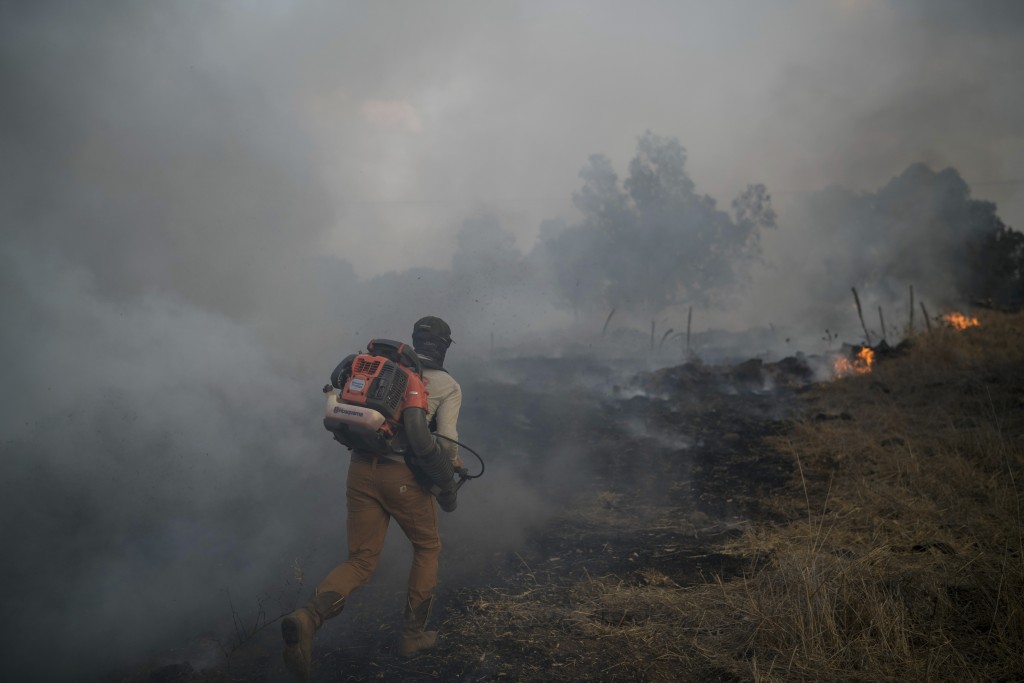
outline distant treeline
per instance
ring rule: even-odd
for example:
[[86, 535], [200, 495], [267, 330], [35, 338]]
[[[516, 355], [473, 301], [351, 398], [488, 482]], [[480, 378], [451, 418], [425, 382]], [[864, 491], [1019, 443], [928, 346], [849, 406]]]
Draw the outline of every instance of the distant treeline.
[[[371, 279], [371, 289], [390, 299], [348, 314], [372, 329], [378, 311], [382, 325], [400, 315], [414, 320], [422, 305], [445, 300], [455, 325], [485, 339], [484, 331], [500, 335], [529, 328], [538, 317], [560, 310], [603, 319], [610, 309], [650, 319], [669, 308], [685, 312], [685, 306], [723, 306], [770, 286], [754, 277], [753, 264], [761, 263], [807, 296], [808, 302], [787, 301], [796, 310], [845, 308], [852, 285], [880, 304], [905, 299], [908, 286], [938, 301], [981, 304], [1010, 311], [1024, 306], [1024, 235], [1003, 224], [993, 203], [972, 198], [969, 186], [952, 167], [938, 172], [915, 163], [875, 192], [858, 192], [836, 186], [805, 195], [789, 215], [778, 218], [765, 184], [749, 184], [723, 211], [712, 196], [698, 193], [686, 167], [687, 152], [678, 141], [648, 132], [640, 137], [626, 176], [621, 180], [608, 157], [594, 154], [580, 173], [582, 185], [572, 196], [581, 217], [572, 224], [563, 219], [545, 221], [533, 247], [524, 255], [496, 215], [484, 213], [465, 220], [457, 239], [451, 270], [419, 269], [390, 273]], [[765, 256], [761, 240], [769, 234], [786, 252]], [[784, 257], [785, 263], [764, 262]]]

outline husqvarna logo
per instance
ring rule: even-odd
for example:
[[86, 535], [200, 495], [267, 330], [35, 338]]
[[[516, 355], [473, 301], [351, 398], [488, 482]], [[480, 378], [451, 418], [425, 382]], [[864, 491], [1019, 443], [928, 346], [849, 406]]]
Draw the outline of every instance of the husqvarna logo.
[[333, 410], [333, 414], [351, 415], [349, 416], [362, 417], [364, 412], [357, 410], [352, 410], [344, 408], [340, 406], [336, 406]]

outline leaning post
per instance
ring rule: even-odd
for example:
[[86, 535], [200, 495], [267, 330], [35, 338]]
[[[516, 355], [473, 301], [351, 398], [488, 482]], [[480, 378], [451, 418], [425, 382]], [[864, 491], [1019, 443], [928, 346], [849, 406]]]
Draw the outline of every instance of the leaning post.
[[686, 338], [686, 354], [688, 358], [690, 351], [691, 327], [692, 319], [692, 304], [688, 311], [687, 325]]
[[910, 299], [909, 312], [909, 325], [908, 336], [913, 336], [914, 330], [914, 294], [913, 285], [909, 285], [909, 295]]
[[871, 346], [871, 340], [869, 332], [864, 321], [861, 304], [856, 288], [852, 286], [851, 290], [854, 297], [859, 318], [865, 335], [865, 339], [868, 346]]

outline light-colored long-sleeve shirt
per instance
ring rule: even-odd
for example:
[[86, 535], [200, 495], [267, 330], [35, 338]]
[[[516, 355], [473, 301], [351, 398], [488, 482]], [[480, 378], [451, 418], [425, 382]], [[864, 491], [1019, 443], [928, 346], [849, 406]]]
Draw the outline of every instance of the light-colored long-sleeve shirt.
[[459, 383], [444, 370], [425, 369], [423, 375], [427, 396], [427, 412], [426, 417], [428, 424], [436, 417], [436, 433], [447, 438], [438, 440], [443, 452], [453, 461], [458, 457], [458, 445], [447, 439], [458, 440], [457, 423], [462, 403], [462, 392]]

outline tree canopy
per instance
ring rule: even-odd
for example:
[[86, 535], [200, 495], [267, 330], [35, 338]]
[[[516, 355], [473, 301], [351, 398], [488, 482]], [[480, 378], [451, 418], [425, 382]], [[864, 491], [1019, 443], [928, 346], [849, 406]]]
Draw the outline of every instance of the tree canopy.
[[652, 313], [676, 303], [705, 301], [735, 284], [744, 262], [757, 256], [760, 231], [776, 224], [770, 196], [763, 185], [750, 185], [732, 204], [734, 217], [719, 209], [712, 196], [698, 194], [686, 168], [687, 152], [677, 140], [648, 133], [639, 138], [635, 155], [629, 165], [629, 174], [621, 183], [608, 157], [594, 154], [579, 174], [583, 185], [572, 197], [583, 218], [578, 224], [542, 235], [542, 246], [556, 270], [554, 285], [561, 302], [576, 311], [608, 307], [619, 307]]
[[[810, 196], [810, 219], [825, 250], [820, 248], [828, 281], [819, 283], [822, 294], [831, 289], [836, 298], [845, 297], [850, 284], [863, 284], [885, 298], [899, 296], [909, 283], [949, 300], [988, 301], [1003, 307], [1020, 306], [1024, 299], [1024, 236], [1005, 226], [992, 202], [972, 198], [970, 187], [953, 167], [936, 172], [924, 164], [914, 163], [875, 192], [858, 193], [834, 187]], [[836, 273], [845, 273], [847, 282], [831, 277]]]

